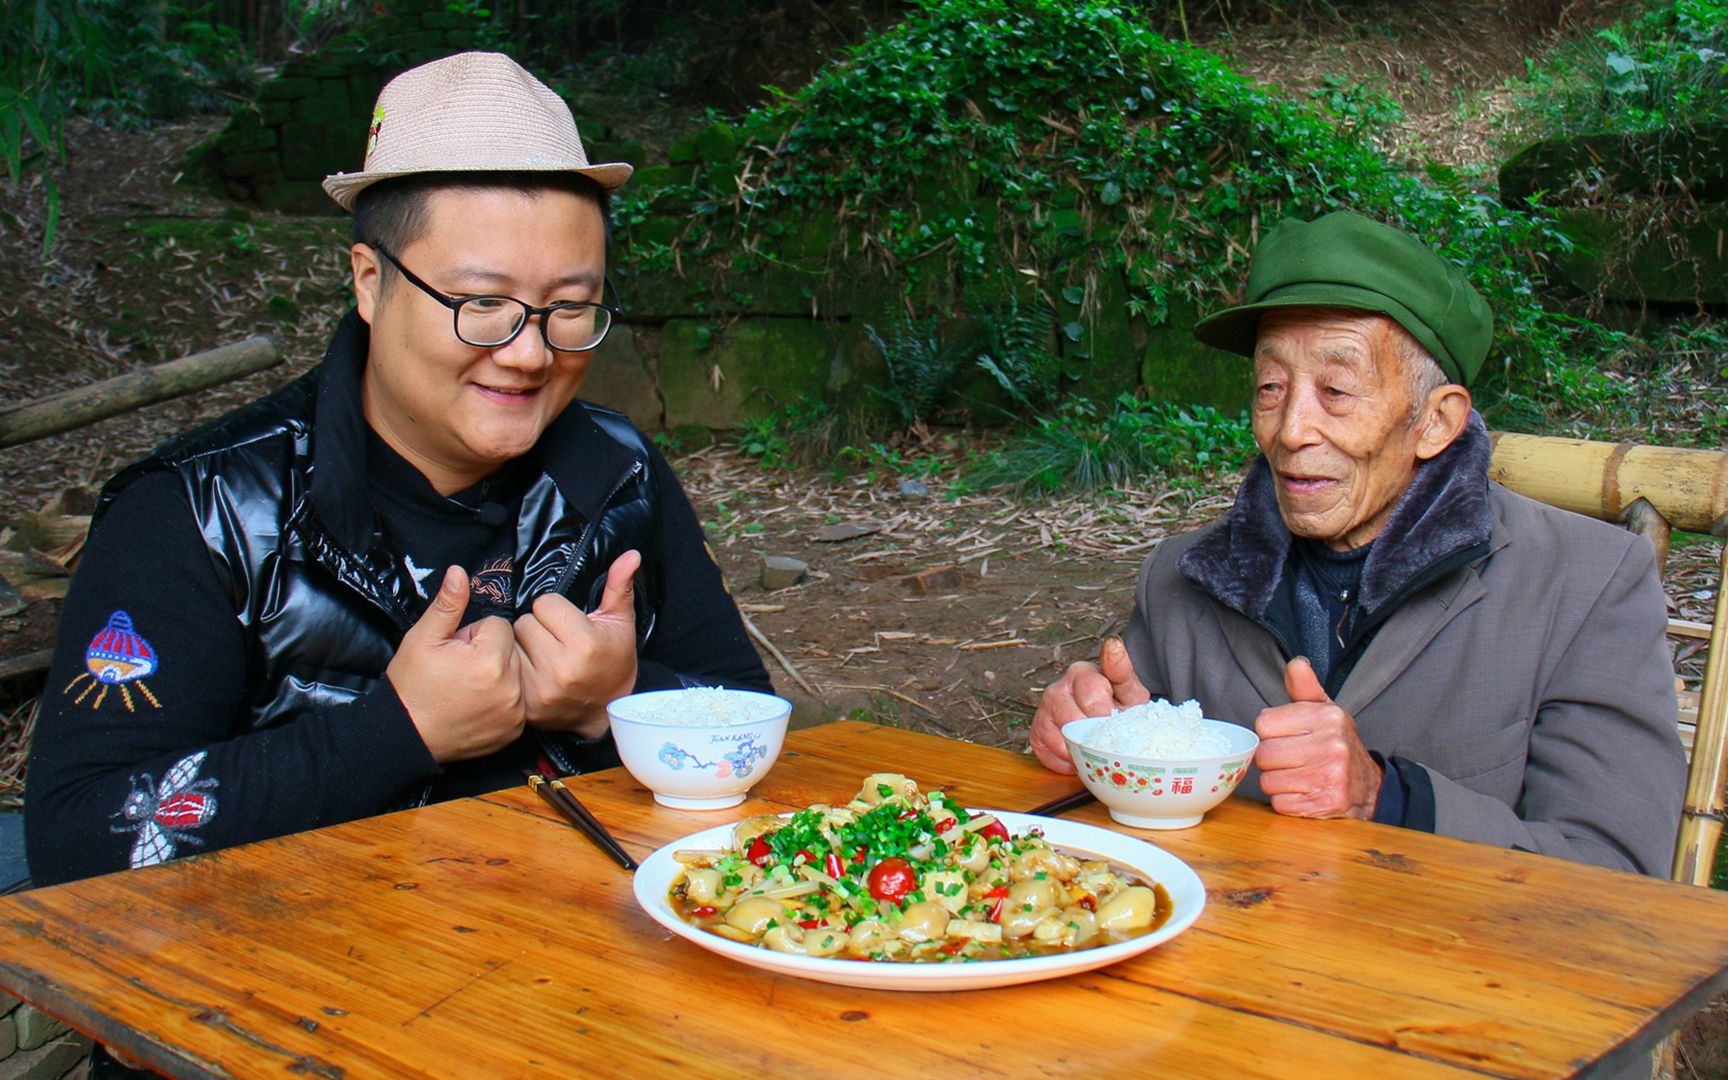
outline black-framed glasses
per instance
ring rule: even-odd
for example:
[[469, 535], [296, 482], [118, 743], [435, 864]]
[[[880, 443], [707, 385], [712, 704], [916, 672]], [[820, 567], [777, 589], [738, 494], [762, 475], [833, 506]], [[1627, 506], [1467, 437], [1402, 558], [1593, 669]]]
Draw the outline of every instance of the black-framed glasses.
[[463, 343], [480, 348], [497, 348], [508, 344], [518, 336], [531, 317], [540, 315], [542, 336], [548, 347], [559, 352], [580, 352], [594, 349], [604, 338], [619, 310], [601, 303], [569, 301], [538, 307], [507, 295], [477, 295], [458, 298], [441, 293], [414, 274], [396, 257], [378, 243], [371, 243], [372, 247], [391, 263], [409, 282], [452, 311], [454, 333]]

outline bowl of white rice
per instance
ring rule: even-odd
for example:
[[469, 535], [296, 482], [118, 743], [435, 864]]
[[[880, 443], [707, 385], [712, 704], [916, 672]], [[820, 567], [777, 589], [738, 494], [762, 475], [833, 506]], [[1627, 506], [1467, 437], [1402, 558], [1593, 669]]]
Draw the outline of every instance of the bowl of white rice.
[[695, 687], [631, 694], [607, 705], [614, 737], [624, 767], [664, 805], [682, 809], [721, 809], [741, 804], [747, 791], [768, 772], [778, 758], [787, 729], [791, 702], [770, 694], [715, 687]]
[[1158, 699], [1110, 714], [1072, 721], [1061, 730], [1082, 783], [1106, 806], [1114, 821], [1136, 828], [1179, 829], [1199, 824], [1205, 812], [1226, 799], [1245, 775], [1259, 741], [1253, 730], [1236, 724], [1205, 718], [1198, 703], [1191, 700], [1178, 704]]

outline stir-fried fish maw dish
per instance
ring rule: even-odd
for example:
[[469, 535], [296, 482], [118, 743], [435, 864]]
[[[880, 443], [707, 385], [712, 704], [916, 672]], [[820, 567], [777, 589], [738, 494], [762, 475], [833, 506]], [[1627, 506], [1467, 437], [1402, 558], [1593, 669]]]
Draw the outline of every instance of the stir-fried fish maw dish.
[[915, 782], [897, 773], [868, 776], [856, 798], [843, 806], [813, 805], [786, 817], [752, 817], [736, 825], [732, 846], [724, 850], [679, 850], [669, 900], [682, 919], [728, 939], [790, 954], [875, 961], [960, 962], [1034, 957], [1109, 945], [1148, 933], [1166, 921], [1171, 903], [1162, 888], [1085, 853], [1055, 849], [1035, 827], [1016, 837], [991, 813], [969, 812], [941, 791], [921, 792]]

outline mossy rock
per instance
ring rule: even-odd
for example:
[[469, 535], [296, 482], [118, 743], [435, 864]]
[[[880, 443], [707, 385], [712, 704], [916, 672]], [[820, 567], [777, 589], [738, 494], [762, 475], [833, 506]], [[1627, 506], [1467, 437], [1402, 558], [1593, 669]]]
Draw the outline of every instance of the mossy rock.
[[224, 156], [239, 155], [274, 150], [279, 144], [279, 134], [277, 129], [259, 124], [244, 126], [236, 122], [224, 136], [221, 141], [221, 149]]
[[831, 383], [852, 378], [838, 335], [826, 325], [806, 319], [754, 318], [741, 320], [721, 331], [705, 320], [675, 319], [666, 323], [659, 338], [659, 377], [668, 426], [699, 425], [713, 429], [729, 429], [768, 415], [791, 401], [832, 398]]
[[246, 179], [244, 192], [233, 196], [256, 204], [263, 209], [292, 214], [347, 217], [341, 207], [324, 192], [319, 184], [302, 179], [289, 179], [278, 173], [254, 175]]
[[[1058, 306], [1058, 333], [1065, 357], [1073, 357], [1069, 368], [1079, 376], [1073, 393], [1096, 400], [1109, 401], [1122, 393], [1135, 391], [1142, 379], [1141, 367], [1150, 335], [1144, 320], [1130, 314], [1128, 286], [1120, 272], [1099, 274], [1089, 308], [1061, 302]], [[1079, 341], [1074, 341], [1068, 327], [1079, 327]]]
[[1565, 203], [1565, 191], [1581, 181], [1597, 192], [1602, 188], [1621, 195], [1644, 195], [1663, 193], [1699, 201], [1728, 199], [1728, 125], [1706, 125], [1686, 130], [1616, 135], [1603, 134], [1542, 141], [1525, 148], [1502, 166], [1499, 180], [1502, 199], [1510, 205], [1523, 206], [1536, 192], [1546, 193], [1548, 204]]
[[1728, 258], [1724, 254], [1722, 237], [1728, 234], [1728, 203], [1712, 203], [1696, 211], [1646, 206], [1627, 212], [1564, 210], [1555, 211], [1556, 222], [1576, 243], [1574, 250], [1557, 260], [1560, 273], [1586, 294], [1608, 301], [1642, 303], [1728, 304]]
[[340, 98], [320, 96], [298, 100], [292, 103], [291, 117], [292, 121], [303, 121], [347, 129], [352, 121], [345, 87]]
[[629, 324], [615, 325], [603, 343], [590, 354], [589, 367], [580, 391], [581, 398], [625, 412], [640, 431], [655, 432], [663, 429], [665, 416], [657, 382], [639, 345], [639, 337], [652, 339], [654, 335]]
[[684, 221], [670, 215], [663, 215], [630, 226], [628, 237], [631, 244], [639, 246], [654, 245], [669, 245], [675, 242], [682, 233], [686, 225]]
[[230, 178], [241, 178], [276, 169], [280, 160], [280, 155], [274, 149], [256, 152], [242, 153], [224, 153], [220, 160], [219, 170], [222, 176]]
[[284, 125], [281, 130], [282, 173], [290, 180], [320, 181], [327, 175], [340, 171], [354, 171], [361, 168], [363, 161], [363, 144], [359, 135], [346, 124], [301, 122]]
[[674, 273], [648, 270], [630, 264], [628, 257], [615, 256], [610, 272], [615, 281], [625, 310], [634, 321], [657, 321], [705, 314], [704, 299], [707, 288], [705, 284], [681, 278]]
[[318, 81], [310, 78], [286, 76], [271, 80], [260, 87], [257, 97], [259, 101], [291, 101], [313, 96], [318, 93], [319, 87]]
[[1253, 369], [1247, 358], [1200, 344], [1192, 335], [1191, 328], [1162, 327], [1150, 329], [1141, 369], [1141, 381], [1150, 399], [1180, 404], [1194, 403], [1211, 406], [1228, 415], [1236, 415], [1249, 405]]

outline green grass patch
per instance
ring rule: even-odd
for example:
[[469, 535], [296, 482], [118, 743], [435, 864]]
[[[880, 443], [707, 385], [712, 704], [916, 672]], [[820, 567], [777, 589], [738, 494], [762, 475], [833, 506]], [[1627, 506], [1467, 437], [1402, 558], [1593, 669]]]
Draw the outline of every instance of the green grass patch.
[[1191, 485], [1217, 473], [1238, 470], [1257, 452], [1246, 417], [1228, 418], [1211, 409], [1145, 402], [1124, 394], [1107, 410], [1085, 400], [1067, 402], [1055, 416], [1040, 419], [1032, 429], [1012, 437], [1006, 447], [985, 454], [963, 474], [967, 485], [978, 488], [1006, 488], [1021, 496], [1051, 495], [1060, 492], [1104, 492], [1127, 487], [1139, 488], [1154, 480]]

